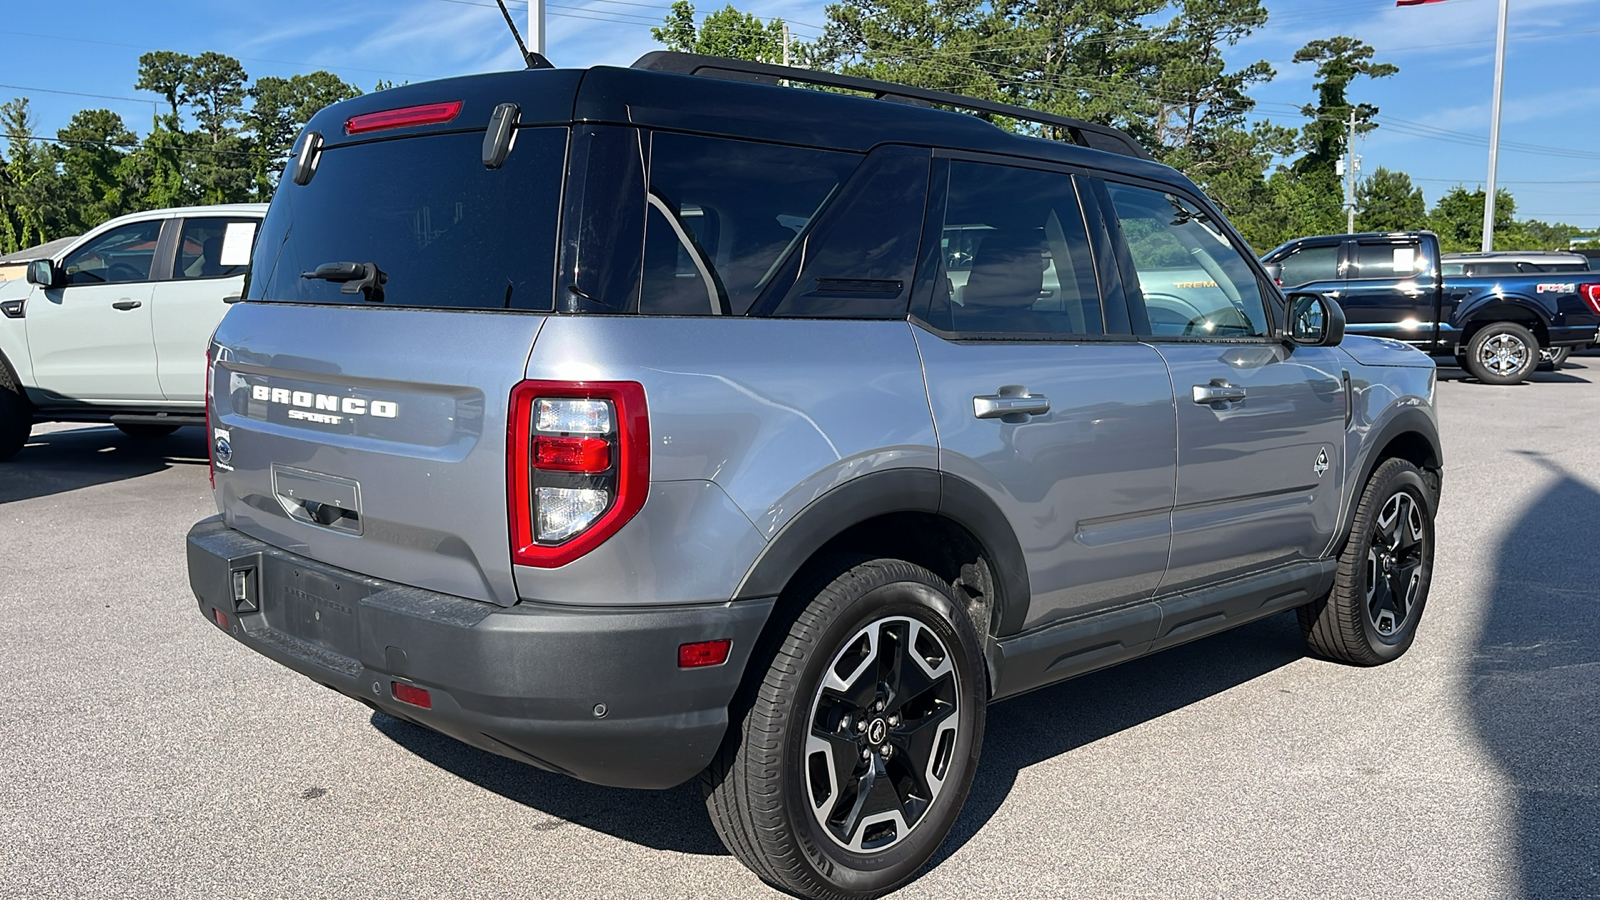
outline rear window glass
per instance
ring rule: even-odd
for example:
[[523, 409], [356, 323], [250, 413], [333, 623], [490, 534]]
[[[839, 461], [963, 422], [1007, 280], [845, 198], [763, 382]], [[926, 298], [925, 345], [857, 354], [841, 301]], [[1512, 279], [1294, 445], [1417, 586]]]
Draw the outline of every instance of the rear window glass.
[[550, 310], [556, 235], [567, 139], [565, 127], [520, 130], [508, 160], [497, 170], [482, 166], [483, 131], [378, 141], [324, 150], [311, 183], [303, 186], [284, 178], [263, 224], [252, 260], [247, 299], [352, 305], [368, 302], [364, 292], [341, 290], [359, 283], [305, 276], [331, 264], [373, 265], [382, 273], [382, 301], [385, 305], [442, 308]]

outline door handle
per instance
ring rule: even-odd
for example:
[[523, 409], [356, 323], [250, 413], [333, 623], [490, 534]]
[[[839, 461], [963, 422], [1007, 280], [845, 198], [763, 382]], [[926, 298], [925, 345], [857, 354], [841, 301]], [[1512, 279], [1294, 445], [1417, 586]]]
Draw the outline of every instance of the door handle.
[[1050, 411], [1050, 402], [1045, 396], [1003, 393], [998, 395], [978, 396], [973, 397], [974, 416], [981, 419], [999, 418], [1008, 422], [1023, 422], [1027, 416], [1042, 415]]
[[112, 304], [113, 308], [119, 310], [130, 310], [138, 308], [142, 306], [142, 302], [133, 300], [121, 300]]
[[1213, 378], [1209, 384], [1203, 385], [1193, 385], [1192, 390], [1192, 399], [1195, 404], [1214, 405], [1241, 402], [1246, 399], [1247, 393], [1245, 388], [1231, 385], [1223, 378]]

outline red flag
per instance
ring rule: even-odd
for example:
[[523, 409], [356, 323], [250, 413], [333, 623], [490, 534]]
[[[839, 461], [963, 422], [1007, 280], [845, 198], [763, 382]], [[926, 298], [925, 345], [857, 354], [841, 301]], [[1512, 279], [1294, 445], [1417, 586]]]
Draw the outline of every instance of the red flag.
[[1443, 2], [1443, 0], [1396, 0], [1396, 6], [1399, 7], [1419, 5], [1437, 2]]

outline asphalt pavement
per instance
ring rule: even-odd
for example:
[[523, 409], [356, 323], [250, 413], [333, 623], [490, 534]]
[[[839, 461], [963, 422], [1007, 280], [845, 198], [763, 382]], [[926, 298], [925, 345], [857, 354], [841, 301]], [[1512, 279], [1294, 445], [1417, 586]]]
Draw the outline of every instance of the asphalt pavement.
[[[1600, 898], [1600, 356], [1583, 356], [1525, 386], [1491, 388], [1444, 368], [1439, 389], [1447, 463], [1433, 590], [1413, 650], [1389, 666], [1364, 670], [1308, 658], [1291, 613], [992, 707], [974, 792], [937, 862], [896, 897]], [[706, 820], [695, 783], [661, 793], [593, 787], [493, 756], [370, 711], [241, 647], [199, 616], [185, 579], [183, 536], [191, 523], [213, 512], [200, 429], [142, 442], [110, 428], [43, 426], [0, 475], [0, 897], [415, 897], [706, 898], [778, 896], [726, 854]]]

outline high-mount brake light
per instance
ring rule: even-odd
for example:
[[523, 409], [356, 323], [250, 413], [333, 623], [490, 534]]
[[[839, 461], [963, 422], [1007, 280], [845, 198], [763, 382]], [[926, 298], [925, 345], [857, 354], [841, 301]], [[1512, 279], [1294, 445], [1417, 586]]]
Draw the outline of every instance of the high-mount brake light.
[[1581, 293], [1588, 304], [1596, 313], [1600, 313], [1600, 283], [1590, 283], [1581, 285]]
[[623, 527], [643, 506], [648, 488], [650, 445], [644, 389], [636, 382], [566, 382], [524, 381], [513, 388], [510, 399], [508, 450], [508, 504], [514, 564], [548, 568], [562, 566], [593, 550]]
[[462, 100], [413, 106], [357, 115], [345, 120], [345, 134], [353, 135], [383, 130], [429, 124], [437, 124], [451, 121], [458, 115], [462, 107]]

